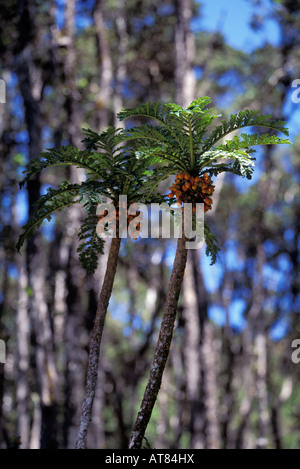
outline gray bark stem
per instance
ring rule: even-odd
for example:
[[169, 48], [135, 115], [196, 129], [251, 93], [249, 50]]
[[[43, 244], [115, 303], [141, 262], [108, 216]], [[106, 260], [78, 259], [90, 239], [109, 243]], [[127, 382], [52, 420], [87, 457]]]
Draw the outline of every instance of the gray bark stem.
[[86, 387], [78, 433], [75, 449], [85, 449], [88, 427], [91, 419], [93, 403], [95, 394], [98, 375], [99, 354], [103, 330], [108, 306], [113, 286], [117, 265], [120, 246], [121, 238], [117, 237], [112, 239], [108, 257], [107, 266], [99, 299], [90, 344], [88, 365]]
[[177, 248], [171, 277], [163, 313], [163, 317], [158, 340], [148, 382], [145, 391], [139, 412], [133, 428], [129, 444], [129, 449], [137, 449], [141, 448], [146, 429], [151, 417], [152, 411], [156, 401], [161, 384], [163, 374], [167, 361], [169, 353], [173, 332], [176, 316], [178, 301], [183, 280], [187, 257], [187, 250], [185, 246], [185, 238], [183, 237], [178, 239]]

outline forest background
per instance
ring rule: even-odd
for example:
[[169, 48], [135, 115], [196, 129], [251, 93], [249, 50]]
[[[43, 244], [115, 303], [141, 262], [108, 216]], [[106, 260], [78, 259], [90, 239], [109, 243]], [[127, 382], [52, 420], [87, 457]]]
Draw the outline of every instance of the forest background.
[[[82, 127], [100, 131], [111, 125], [121, 126], [115, 115], [121, 110], [148, 101], [174, 102], [185, 106], [198, 96], [210, 96], [217, 111], [225, 117], [244, 109], [254, 109], [287, 121], [293, 146], [265, 146], [259, 150], [253, 180], [246, 181], [229, 174], [217, 177], [213, 210], [205, 216], [213, 232], [218, 236], [222, 249], [219, 261], [213, 267], [203, 251], [190, 251], [171, 350], [161, 389], [146, 435], [150, 448], [300, 448], [300, 363], [292, 359], [292, 342], [300, 337], [299, 255], [300, 243], [299, 138], [300, 106], [296, 80], [300, 78], [300, 0], [219, 0], [196, 2], [189, 0], [81, 0], [7, 0], [0, 5], [0, 78], [6, 83], [6, 102], [0, 104], [1, 195], [0, 216], [0, 339], [6, 342], [6, 364], [0, 364], [0, 448], [74, 448], [83, 395], [88, 354], [88, 342], [108, 252], [101, 257], [96, 275], [89, 275], [81, 268], [77, 251], [77, 235], [83, 214], [81, 208], [73, 208], [52, 218], [27, 245], [20, 256], [14, 247], [38, 195], [67, 178], [75, 182], [85, 179], [83, 171], [78, 169], [49, 170], [20, 190], [19, 185], [25, 165], [45, 148], [69, 144], [82, 148]], [[88, 448], [126, 448], [148, 376], [175, 251], [175, 241], [163, 239], [122, 240], [119, 264], [104, 333], [99, 371], [99, 380], [88, 437]], [[167, 192], [171, 179], [160, 188]]]

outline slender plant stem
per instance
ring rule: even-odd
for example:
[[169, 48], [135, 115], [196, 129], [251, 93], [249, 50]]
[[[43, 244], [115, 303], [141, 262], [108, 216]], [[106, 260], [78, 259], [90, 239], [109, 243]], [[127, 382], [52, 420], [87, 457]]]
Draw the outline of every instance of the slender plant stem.
[[177, 248], [169, 286], [166, 301], [164, 308], [162, 321], [149, 378], [137, 418], [133, 428], [129, 444], [129, 449], [139, 449], [141, 448], [146, 429], [151, 417], [152, 411], [156, 401], [161, 384], [163, 373], [166, 365], [172, 338], [177, 309], [177, 307], [187, 259], [187, 250], [185, 246], [185, 238], [183, 237], [178, 239]]
[[193, 135], [192, 131], [190, 118], [188, 119], [189, 123], [189, 127], [190, 145], [190, 150], [191, 160], [190, 158], [191, 164], [191, 169], [194, 169], [195, 162], [195, 158], [193, 144]]
[[106, 314], [113, 286], [116, 271], [121, 240], [120, 236], [112, 239], [108, 257], [106, 270], [101, 291], [98, 302], [94, 325], [90, 342], [86, 387], [77, 439], [75, 447], [77, 449], [85, 449], [88, 427], [90, 422], [98, 375], [99, 355]]

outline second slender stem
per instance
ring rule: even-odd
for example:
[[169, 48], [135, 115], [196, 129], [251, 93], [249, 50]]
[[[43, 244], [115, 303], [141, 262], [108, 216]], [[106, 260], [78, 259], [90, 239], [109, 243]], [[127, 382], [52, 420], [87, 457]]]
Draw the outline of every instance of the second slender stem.
[[117, 265], [119, 252], [120, 248], [121, 238], [117, 237], [112, 239], [107, 262], [107, 266], [99, 299], [95, 319], [94, 326], [90, 343], [86, 388], [85, 393], [78, 433], [75, 449], [86, 449], [86, 440], [88, 428], [91, 419], [93, 403], [95, 394], [98, 375], [99, 355], [102, 336], [108, 306], [112, 291]]
[[179, 238], [173, 267], [166, 300], [163, 313], [163, 317], [158, 340], [148, 382], [145, 391], [141, 405], [132, 432], [129, 445], [129, 449], [137, 449], [141, 448], [146, 429], [151, 417], [152, 412], [160, 389], [163, 373], [166, 365], [172, 339], [177, 310], [178, 302], [187, 260], [187, 250], [185, 246], [185, 238]]

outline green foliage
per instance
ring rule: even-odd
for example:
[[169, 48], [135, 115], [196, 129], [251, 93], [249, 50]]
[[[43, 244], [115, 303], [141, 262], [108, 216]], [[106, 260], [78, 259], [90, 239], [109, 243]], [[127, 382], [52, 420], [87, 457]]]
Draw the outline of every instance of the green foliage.
[[[209, 133], [209, 127], [219, 115], [211, 115], [211, 109], [207, 107], [211, 102], [210, 97], [200, 97], [194, 101], [185, 109], [173, 103], [164, 104], [159, 102], [154, 104], [146, 103], [135, 108], [121, 111], [118, 115], [120, 120], [136, 118], [146, 118], [154, 123], [142, 123], [138, 126], [129, 128], [124, 131], [127, 138], [135, 141], [136, 153], [140, 158], [153, 158], [161, 164], [155, 170], [156, 177], [151, 187], [159, 180], [163, 180], [172, 174], [183, 171], [193, 176], [203, 175], [205, 173], [215, 176], [223, 172], [230, 172], [251, 179], [255, 160], [252, 155], [254, 151], [251, 147], [256, 145], [290, 143], [288, 139], [280, 138], [276, 135], [255, 133], [236, 136], [220, 145], [215, 145], [229, 134], [245, 127], [260, 127], [268, 128], [275, 132], [279, 131], [288, 137], [288, 129], [284, 127], [285, 121], [276, 121], [269, 115], [260, 115], [257, 111], [247, 110], [231, 115], [228, 121], [224, 120]], [[212, 264], [216, 261], [219, 249], [216, 238], [210, 231], [206, 224], [205, 237], [207, 248], [206, 252], [211, 256]], [[174, 200], [168, 202], [172, 204]]]
[[[21, 187], [32, 177], [48, 167], [74, 165], [87, 171], [87, 180], [80, 184], [62, 183], [58, 189], [51, 188], [38, 200], [33, 217], [27, 222], [17, 244], [19, 251], [25, 240], [45, 219], [49, 220], [52, 214], [78, 202], [85, 207], [88, 214], [78, 234], [80, 244], [78, 249], [80, 260], [90, 274], [97, 268], [98, 255], [103, 253], [104, 241], [97, 237], [95, 228], [97, 223], [96, 206], [104, 197], [110, 199], [114, 205], [118, 205], [120, 195], [127, 195], [128, 202], [137, 201], [147, 203], [165, 201], [164, 197], [154, 192], [158, 184], [172, 174], [182, 170], [194, 176], [207, 172], [214, 176], [226, 171], [251, 179], [254, 162], [252, 145], [289, 143], [289, 141], [270, 134], [241, 134], [217, 146], [215, 144], [232, 132], [244, 127], [266, 127], [288, 135], [288, 131], [284, 126], [285, 122], [275, 121], [268, 115], [260, 115], [255, 111], [245, 111], [232, 115], [228, 121], [223, 120], [208, 136], [208, 128], [219, 115], [211, 115], [211, 110], [207, 107], [211, 101], [207, 96], [195, 100], [185, 109], [173, 103], [149, 103], [143, 104], [134, 109], [125, 110], [119, 113], [120, 120], [135, 117], [153, 119], [155, 123], [146, 123], [126, 130], [110, 128], [99, 134], [89, 129], [84, 129], [84, 151], [71, 146], [64, 146], [58, 149], [49, 149], [41, 154], [41, 158], [30, 162], [25, 171], [26, 175], [21, 183]], [[206, 253], [211, 256], [213, 264], [216, 260], [220, 249], [216, 239], [206, 224], [205, 229]]]
[[20, 184], [21, 187], [27, 183], [29, 179], [33, 177], [36, 174], [47, 168], [57, 166], [74, 166], [78, 168], [83, 168], [87, 170], [96, 177], [103, 178], [107, 167], [102, 159], [98, 160], [97, 154], [92, 154], [88, 151], [81, 151], [74, 147], [70, 146], [63, 146], [58, 149], [48, 149], [42, 153], [40, 159], [31, 160], [27, 168], [24, 172], [27, 174]]
[[211, 233], [210, 229], [206, 222], [205, 221], [204, 228], [204, 236], [206, 244], [206, 255], [211, 257], [211, 265], [215, 264], [219, 256], [219, 253], [221, 249], [219, 246], [217, 238], [213, 233]]
[[36, 204], [34, 213], [32, 217], [23, 228], [23, 232], [18, 241], [17, 246], [19, 252], [25, 241], [44, 220], [50, 220], [52, 215], [56, 212], [77, 203], [81, 204], [87, 211], [87, 217], [83, 222], [79, 231], [78, 236], [80, 243], [78, 249], [80, 261], [88, 273], [93, 273], [97, 267], [98, 261], [98, 255], [103, 253], [104, 240], [99, 238], [96, 234], [96, 226], [98, 219], [96, 212], [97, 204], [104, 201], [103, 197], [111, 200], [113, 204], [118, 205], [120, 195], [127, 195], [128, 201], [160, 202], [165, 199], [158, 194], [152, 194], [152, 185], [150, 195], [149, 186], [149, 181], [154, 182], [155, 178], [151, 166], [156, 160], [150, 156], [145, 160], [124, 145], [124, 134], [118, 129], [110, 128], [100, 134], [88, 129], [84, 129], [85, 137], [83, 141], [86, 149], [82, 150], [69, 146], [65, 146], [58, 149], [49, 149], [41, 154], [41, 159], [32, 160], [25, 171], [26, 175], [20, 185], [21, 187], [32, 177], [43, 170], [55, 166], [66, 166], [73, 165], [87, 170], [87, 180], [79, 184], [72, 184], [66, 180], [57, 189], [49, 188], [46, 194], [40, 197]]
[[[228, 121], [222, 120], [220, 125], [214, 129], [203, 143], [203, 152], [211, 148], [218, 141], [233, 131], [246, 127], [265, 127], [273, 130], [282, 132], [285, 136], [289, 135], [288, 129], [283, 126], [287, 123], [284, 121], [275, 121], [271, 115], [262, 115], [258, 114], [258, 111], [245, 110], [236, 114], [231, 115]], [[249, 141], [244, 141], [243, 148], [256, 144]], [[275, 139], [274, 143], [281, 143]], [[270, 135], [270, 139], [274, 138]], [[269, 141], [265, 143], [272, 143]], [[282, 142], [286, 144], [286, 141]]]
[[44, 220], [50, 220], [53, 213], [61, 210], [79, 201], [79, 191], [81, 186], [78, 184], [62, 183], [59, 189], [56, 190], [52, 188], [48, 189], [46, 194], [39, 198], [36, 204], [34, 213], [32, 217], [23, 227], [23, 234], [19, 237], [16, 248], [19, 252], [24, 243], [25, 239], [29, 237], [35, 229], [38, 229]]
[[199, 174], [202, 169], [214, 173], [214, 169], [210, 170], [210, 162], [217, 159], [225, 158], [240, 160], [241, 167], [252, 165], [253, 158], [249, 156], [254, 150], [248, 148], [255, 145], [268, 144], [289, 143], [288, 139], [282, 139], [274, 135], [265, 134], [261, 135], [255, 134], [236, 136], [221, 146], [213, 146], [220, 140], [233, 131], [246, 127], [266, 127], [276, 131], [280, 131], [288, 136], [288, 131], [284, 126], [286, 122], [273, 120], [270, 115], [259, 115], [257, 111], [245, 111], [231, 115], [228, 121], [224, 120], [207, 136], [209, 126], [218, 115], [210, 115], [211, 110], [204, 108], [212, 101], [207, 97], [202, 97], [192, 102], [186, 109], [172, 103], [163, 104], [159, 103], [151, 104], [147, 103], [132, 109], [123, 110], [117, 115], [122, 120], [135, 117], [155, 119], [159, 124], [145, 124], [125, 130], [127, 137], [137, 141], [138, 152], [145, 156], [150, 155], [165, 163], [169, 163], [174, 172], [183, 170], [195, 176]]
[[98, 219], [95, 213], [90, 213], [86, 218], [82, 224], [80, 230], [78, 234], [78, 238], [81, 243], [80, 244], [77, 250], [79, 254], [79, 258], [83, 266], [87, 271], [90, 274], [94, 273], [97, 267], [98, 263], [98, 255], [103, 254], [104, 240], [98, 236], [95, 229]]

